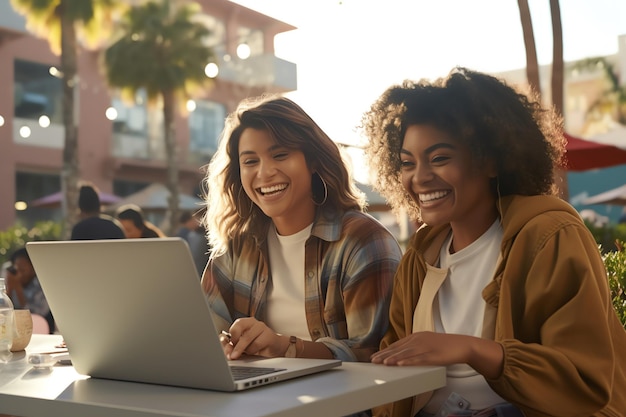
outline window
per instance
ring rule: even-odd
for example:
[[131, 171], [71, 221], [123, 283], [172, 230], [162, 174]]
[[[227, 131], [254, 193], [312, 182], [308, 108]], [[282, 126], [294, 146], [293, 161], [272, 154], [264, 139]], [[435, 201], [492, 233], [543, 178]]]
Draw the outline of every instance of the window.
[[50, 74], [55, 70], [52, 66], [21, 60], [14, 60], [14, 116], [18, 118], [34, 120], [38, 120], [42, 116], [47, 116], [51, 123], [55, 123], [62, 124], [62, 80]]
[[111, 101], [112, 106], [116, 111], [116, 117], [113, 118], [113, 129], [114, 133], [118, 133], [139, 136], [146, 136], [146, 108], [143, 103], [144, 99], [143, 94], [138, 94], [134, 104], [127, 103], [117, 97], [113, 97]]
[[189, 148], [190, 152], [207, 156], [214, 154], [216, 150], [220, 134], [224, 127], [225, 114], [226, 112], [224, 106], [219, 103], [200, 100], [196, 102], [196, 108], [189, 116], [190, 142]]
[[224, 43], [225, 38], [226, 34], [226, 29], [224, 23], [216, 17], [204, 14], [198, 19], [209, 29], [210, 33], [205, 41], [206, 45], [210, 47], [215, 47], [220, 45]]
[[16, 211], [16, 219], [17, 223], [30, 227], [34, 226], [37, 222], [43, 219], [55, 221], [62, 221], [62, 216], [61, 205], [60, 201], [57, 203], [52, 202], [43, 206], [34, 207], [30, 204], [35, 200], [61, 191], [61, 179], [59, 174], [53, 174], [26, 172], [17, 171], [15, 175], [15, 182], [16, 190], [15, 201], [25, 201], [28, 205], [27, 210]]
[[120, 157], [146, 159], [164, 159], [165, 153], [163, 138], [163, 120], [162, 107], [158, 105], [148, 105], [145, 90], [139, 90], [135, 96], [134, 103], [129, 103], [121, 99], [118, 94], [113, 94], [111, 101], [111, 107], [108, 111], [107, 117], [113, 122], [113, 135], [114, 139], [113, 150], [113, 155]]
[[250, 49], [250, 56], [255, 56], [264, 54], [264, 41], [263, 37], [264, 35], [261, 30], [256, 30], [244, 27], [239, 27], [237, 32], [238, 36], [238, 44], [247, 44]]

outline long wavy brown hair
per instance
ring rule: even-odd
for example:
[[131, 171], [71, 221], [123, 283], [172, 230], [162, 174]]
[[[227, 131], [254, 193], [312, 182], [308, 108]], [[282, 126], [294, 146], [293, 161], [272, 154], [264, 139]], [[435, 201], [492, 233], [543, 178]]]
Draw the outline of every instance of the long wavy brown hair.
[[[312, 198], [319, 202], [325, 200], [321, 207], [342, 211], [354, 209], [362, 211], [365, 207], [364, 195], [355, 185], [350, 171], [338, 146], [330, 138], [301, 107], [288, 98], [272, 95], [244, 100], [227, 118], [217, 151], [209, 163], [204, 185], [207, 190], [207, 210], [204, 220], [207, 230], [212, 256], [218, 256], [226, 251], [230, 240], [249, 232], [258, 238], [271, 220], [249, 198], [242, 187], [239, 163], [239, 140], [244, 130], [248, 128], [267, 130], [278, 145], [303, 152], [308, 167], [315, 172], [312, 177]], [[326, 184], [326, 192], [323, 186], [320, 177]]]

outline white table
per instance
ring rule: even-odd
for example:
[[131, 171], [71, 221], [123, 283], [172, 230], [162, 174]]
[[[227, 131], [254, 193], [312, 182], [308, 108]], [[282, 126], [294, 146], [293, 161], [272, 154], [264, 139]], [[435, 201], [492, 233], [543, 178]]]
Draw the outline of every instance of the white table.
[[187, 417], [203, 416], [208, 417], [231, 417], [278, 416], [321, 417], [342, 416], [441, 387], [445, 384], [445, 367], [389, 367], [365, 363], [343, 363], [341, 367], [317, 374], [236, 393], [228, 393], [90, 378], [77, 373], [72, 366], [56, 366], [49, 370], [35, 370], [26, 361], [27, 352], [44, 352], [60, 342], [61, 335], [34, 335], [26, 351], [16, 355], [12, 362], [0, 367], [0, 414], [33, 417], [63, 416], [116, 417], [176, 416]]

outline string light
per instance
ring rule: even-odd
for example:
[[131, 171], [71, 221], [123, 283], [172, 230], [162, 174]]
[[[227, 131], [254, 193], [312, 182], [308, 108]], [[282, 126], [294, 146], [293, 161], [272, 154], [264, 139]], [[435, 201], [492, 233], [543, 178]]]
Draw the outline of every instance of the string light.
[[105, 116], [108, 120], [113, 121], [117, 119], [118, 115], [118, 114], [117, 110], [113, 107], [108, 107], [105, 112]]
[[240, 59], [244, 59], [244, 60], [250, 57], [251, 53], [251, 49], [249, 45], [246, 42], [239, 44], [236, 51], [237, 55]]
[[217, 64], [213, 62], [211, 62], [206, 65], [204, 70], [207, 77], [212, 78], [216, 78], [219, 73], [219, 68]]
[[22, 138], [27, 138], [31, 136], [31, 129], [27, 126], [23, 126], [19, 129], [19, 133]]
[[39, 117], [39, 124], [42, 128], [46, 128], [49, 127], [51, 122], [49, 117], [45, 115], [43, 115]]

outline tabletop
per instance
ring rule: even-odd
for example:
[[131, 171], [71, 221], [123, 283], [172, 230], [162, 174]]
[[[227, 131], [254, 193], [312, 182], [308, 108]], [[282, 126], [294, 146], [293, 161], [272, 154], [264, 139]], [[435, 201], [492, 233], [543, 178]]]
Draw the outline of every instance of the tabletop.
[[341, 367], [316, 374], [235, 393], [230, 393], [92, 378], [78, 374], [71, 365], [57, 365], [49, 369], [36, 369], [27, 363], [28, 354], [53, 350], [63, 340], [61, 335], [34, 335], [25, 352], [15, 353], [12, 362], [0, 365], [0, 413], [31, 417], [42, 417], [52, 415], [106, 417], [145, 417], [149, 416], [214, 417], [240, 416], [277, 417], [298, 415], [299, 417], [342, 416], [445, 386], [445, 367], [389, 367], [367, 363], [343, 363]]

